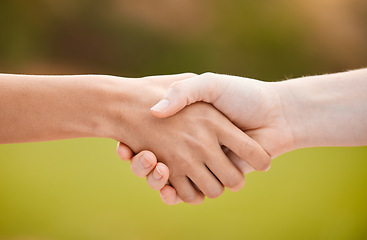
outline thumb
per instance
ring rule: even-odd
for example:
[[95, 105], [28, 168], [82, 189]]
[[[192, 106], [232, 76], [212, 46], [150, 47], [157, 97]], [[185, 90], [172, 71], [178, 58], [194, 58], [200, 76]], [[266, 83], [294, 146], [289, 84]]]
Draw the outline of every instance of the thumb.
[[198, 101], [202, 101], [206, 102], [211, 103], [218, 98], [219, 94], [218, 90], [222, 89], [221, 88], [220, 83], [222, 83], [216, 74], [210, 73], [205, 73], [194, 77], [172, 83], [170, 86], [164, 97], [155, 105], [151, 109], [152, 115], [158, 118], [165, 118], [173, 115], [182, 110], [185, 106], [189, 105]]

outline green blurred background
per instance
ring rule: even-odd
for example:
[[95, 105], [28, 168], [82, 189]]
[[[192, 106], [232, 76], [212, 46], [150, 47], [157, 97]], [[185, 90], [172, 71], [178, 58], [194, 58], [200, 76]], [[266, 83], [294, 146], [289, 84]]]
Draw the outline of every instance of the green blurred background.
[[[238, 193], [225, 192], [219, 199], [205, 201], [201, 206], [186, 205], [168, 206], [161, 203], [158, 193], [148, 188], [144, 180], [134, 177], [127, 162], [121, 162], [115, 153], [115, 141], [107, 139], [76, 139], [41, 143], [0, 145], [0, 240], [73, 240], [172, 239], [367, 239], [367, 147], [302, 149], [280, 156], [273, 162], [271, 172], [248, 174], [246, 187]], [[268, 81], [366, 67], [367, 63], [367, 1], [363, 0], [270, 0], [266, 1], [172, 0], [2, 0], [0, 4], [0, 72], [34, 74], [72, 74], [95, 73], [134, 77], [185, 72], [201, 73], [208, 71], [245, 76]]]

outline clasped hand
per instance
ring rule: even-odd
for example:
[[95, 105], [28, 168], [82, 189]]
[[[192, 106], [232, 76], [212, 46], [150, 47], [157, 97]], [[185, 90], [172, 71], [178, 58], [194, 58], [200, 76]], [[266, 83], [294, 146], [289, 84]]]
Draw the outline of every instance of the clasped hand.
[[246, 78], [208, 73], [200, 75], [188, 74], [148, 77], [140, 79], [134, 79], [100, 75], [43, 76], [29, 75], [0, 74], [0, 94], [2, 98], [0, 102], [0, 144], [45, 141], [74, 138], [91, 137], [111, 138], [120, 142], [117, 151], [121, 159], [130, 159], [133, 172], [139, 177], [147, 176], [147, 182], [154, 190], [160, 190], [162, 200], [168, 204], [175, 204], [182, 201], [194, 204], [202, 203], [205, 195], [213, 199], [221, 195], [225, 187], [233, 191], [239, 190], [244, 184], [244, 174], [255, 170], [262, 171], [269, 169], [271, 159], [286, 152], [300, 148], [332, 146], [367, 146], [367, 112], [366, 107], [367, 97], [367, 68], [346, 72], [297, 78], [279, 82], [265, 82]]
[[[131, 169], [138, 176], [143, 177], [147, 176], [148, 183], [154, 190], [161, 190], [161, 196], [163, 201], [168, 204], [175, 204], [181, 201], [196, 204], [203, 202], [204, 195], [210, 198], [215, 198], [222, 194], [224, 187], [235, 192], [244, 186], [244, 174], [256, 170], [263, 171], [269, 168], [271, 158], [283, 151], [281, 146], [275, 146], [273, 139], [278, 138], [280, 133], [273, 132], [276, 124], [284, 124], [284, 120], [271, 115], [278, 108], [276, 95], [268, 85], [264, 82], [236, 77], [206, 73], [199, 76], [188, 74], [160, 77], [149, 77], [142, 80], [140, 88], [144, 96], [148, 96], [155, 90], [155, 97], [150, 99], [146, 97], [138, 101], [144, 101], [145, 108], [135, 109], [133, 114], [144, 113], [134, 128], [139, 130], [139, 126], [152, 126], [148, 128], [140, 128], [136, 137], [132, 137], [130, 142], [119, 143], [117, 151], [122, 159], [132, 159]], [[165, 97], [148, 112], [149, 107], [159, 100], [156, 96]], [[287, 132], [282, 132], [284, 138]], [[132, 158], [134, 152], [138, 154]]]

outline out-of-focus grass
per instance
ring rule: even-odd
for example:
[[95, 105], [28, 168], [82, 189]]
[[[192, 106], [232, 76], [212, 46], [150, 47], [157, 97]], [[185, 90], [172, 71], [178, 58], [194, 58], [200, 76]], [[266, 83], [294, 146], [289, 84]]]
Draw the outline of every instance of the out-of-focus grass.
[[367, 179], [367, 147], [305, 149], [292, 152], [275, 159], [269, 172], [248, 174], [246, 187], [238, 193], [227, 192], [220, 198], [213, 200], [208, 199], [200, 207], [181, 204], [177, 206], [166, 206], [160, 202], [159, 194], [149, 189], [144, 180], [134, 177], [130, 171], [128, 163], [120, 161], [115, 154], [115, 142], [111, 140], [95, 139], [80, 139], [41, 143], [35, 143], [0, 146], [0, 235], [5, 239], [18, 239], [13, 237], [31, 236], [41, 239], [70, 239], [91, 240], [120, 239], [289, 239], [362, 239], [366, 237], [367, 207], [366, 183]]

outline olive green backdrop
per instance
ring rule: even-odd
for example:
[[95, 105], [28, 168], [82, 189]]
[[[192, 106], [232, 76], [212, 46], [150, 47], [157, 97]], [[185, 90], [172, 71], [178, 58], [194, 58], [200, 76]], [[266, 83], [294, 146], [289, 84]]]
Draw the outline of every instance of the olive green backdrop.
[[[158, 193], [148, 188], [144, 180], [133, 176], [128, 163], [119, 160], [115, 152], [116, 141], [107, 139], [74, 139], [54, 142], [0, 145], [0, 240], [94, 240], [147, 239], [367, 239], [367, 147], [301, 149], [276, 158], [269, 172], [248, 174], [246, 188], [236, 193], [226, 191], [220, 198], [206, 201], [200, 206], [185, 205], [167, 206], [161, 203]], [[367, 66], [367, 2], [363, 0], [253, 1], [139, 0], [74, 1], [48, 0], [2, 0], [0, 4], [0, 72], [35, 74], [71, 74], [94, 73], [133, 77], [184, 72], [202, 73], [208, 71], [245, 76], [268, 81], [276, 81], [299, 76], [341, 71]]]

